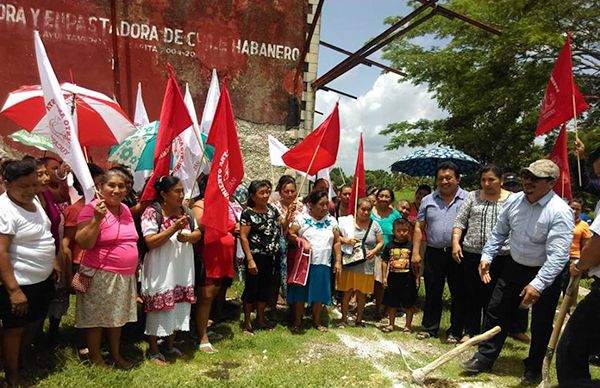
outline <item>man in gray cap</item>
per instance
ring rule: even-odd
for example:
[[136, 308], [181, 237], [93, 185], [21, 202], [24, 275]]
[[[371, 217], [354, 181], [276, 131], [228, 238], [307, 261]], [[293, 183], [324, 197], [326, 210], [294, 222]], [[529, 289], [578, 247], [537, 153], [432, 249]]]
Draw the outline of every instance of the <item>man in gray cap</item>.
[[532, 163], [521, 171], [523, 191], [510, 196], [498, 217], [498, 221], [484, 247], [479, 268], [481, 278], [484, 283], [490, 282], [489, 268], [492, 261], [506, 240], [510, 237], [510, 250], [512, 259], [508, 262], [496, 285], [485, 316], [483, 331], [488, 330], [499, 324], [503, 330], [490, 340], [480, 343], [478, 351], [472, 358], [461, 365], [466, 371], [476, 373], [491, 370], [493, 364], [499, 356], [517, 309], [532, 307], [531, 342], [528, 358], [524, 360], [525, 370], [521, 383], [525, 385], [536, 384], [541, 380], [541, 372], [544, 355], [551, 335], [553, 319], [561, 290], [560, 275], [569, 261], [569, 250], [573, 236], [574, 219], [570, 206], [551, 190], [560, 174], [558, 166], [550, 160], [542, 159]]

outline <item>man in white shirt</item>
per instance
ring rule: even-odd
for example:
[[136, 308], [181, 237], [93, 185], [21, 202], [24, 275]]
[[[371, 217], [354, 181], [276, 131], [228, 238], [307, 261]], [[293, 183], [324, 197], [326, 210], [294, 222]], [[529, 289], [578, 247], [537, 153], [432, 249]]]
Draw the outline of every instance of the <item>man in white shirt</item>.
[[525, 385], [537, 384], [541, 379], [542, 363], [552, 330], [552, 324], [561, 289], [560, 275], [569, 261], [569, 250], [573, 236], [574, 220], [571, 208], [558, 196], [552, 190], [560, 173], [555, 163], [545, 158], [534, 162], [522, 170], [523, 192], [511, 195], [504, 205], [497, 222], [483, 249], [479, 271], [483, 282], [487, 284], [490, 280], [489, 270], [491, 262], [509, 237], [511, 257], [497, 283], [485, 316], [483, 332], [497, 325], [502, 326], [502, 331], [491, 339], [479, 344], [478, 351], [471, 359], [461, 365], [468, 372], [476, 373], [491, 370], [493, 364], [500, 354], [511, 323], [519, 308], [532, 308], [531, 341], [528, 358], [524, 360], [525, 370], [521, 383]]

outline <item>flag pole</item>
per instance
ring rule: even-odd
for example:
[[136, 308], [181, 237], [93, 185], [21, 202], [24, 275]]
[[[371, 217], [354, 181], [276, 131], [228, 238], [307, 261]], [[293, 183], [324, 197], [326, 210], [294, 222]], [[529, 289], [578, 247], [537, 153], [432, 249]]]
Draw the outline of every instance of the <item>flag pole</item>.
[[355, 189], [356, 187], [356, 193], [354, 194], [355, 198], [354, 209], [354, 217], [356, 217], [358, 205], [358, 190], [360, 182], [360, 175], [359, 177], [357, 173], [356, 179], [357, 179]]
[[[77, 135], [78, 137], [78, 129], [76, 120], [74, 120], [74, 116], [76, 109], [76, 97], [77, 93], [73, 93], [72, 96], [71, 116], [73, 120], [73, 123], [75, 127]], [[81, 148], [82, 149], [86, 164], [90, 162], [88, 154], [86, 147], [82, 145]], [[69, 69], [71, 80], [72, 84], [73, 83], [72, 72], [71, 74], [71, 69]]]
[[[573, 89], [573, 85], [574, 83], [572, 81], [572, 97], [573, 115], [574, 123], [575, 135], [576, 141], [579, 141], [578, 135], [577, 118], [575, 95]], [[574, 152], [576, 153], [578, 172], [578, 176], [579, 186], [582, 187], [581, 165], [580, 157], [578, 152]]]
[[[306, 183], [307, 177], [312, 167], [319, 150], [324, 138], [326, 131], [323, 131], [323, 132], [311, 159], [307, 171], [305, 171], [306, 175], [304, 175], [300, 187], [298, 191], [298, 194], [302, 193], [303, 188]], [[299, 196], [297, 196], [295, 202], [297, 203], [299, 199]], [[339, 98], [336, 104], [336, 108], [334, 108], [334, 111], [337, 107], [337, 104], [339, 104]]]
[[[573, 71], [572, 64], [572, 55], [570, 43], [571, 37], [571, 32], [567, 32], [567, 40], [569, 52], [570, 72], [571, 93], [572, 97], [573, 116], [576, 142], [579, 140], [578, 134], [577, 119], [577, 115], [575, 95], [575, 84]], [[579, 186], [582, 187], [581, 167], [581, 163], [578, 151], [576, 153], [577, 162], [578, 170], [578, 178]]]
[[270, 167], [271, 179], [271, 183], [274, 184], [275, 182], [275, 178], [273, 165], [272, 165], [269, 160]]
[[[319, 142], [314, 152], [312, 157], [305, 175], [303, 177], [300, 187], [298, 191], [299, 195], [302, 191], [306, 183], [307, 177], [309, 173], [307, 172], [310, 171], [312, 167], [318, 152], [320, 148], [321, 142]], [[298, 202], [299, 198], [299, 196], [296, 197], [296, 202]]]
[[337, 167], [342, 179], [343, 184], [345, 187], [346, 183], [343, 171], [341, 169], [338, 164], [338, 166]]
[[206, 150], [202, 143], [202, 142], [198, 135], [197, 131], [196, 124], [192, 123], [192, 130], [197, 141], [202, 151], [202, 161], [198, 166], [194, 172], [195, 179], [194, 180], [190, 194], [190, 196], [193, 196], [193, 193], [197, 185], [197, 182], [200, 175], [200, 171], [204, 163], [207, 167], [209, 166], [208, 159], [206, 155]]

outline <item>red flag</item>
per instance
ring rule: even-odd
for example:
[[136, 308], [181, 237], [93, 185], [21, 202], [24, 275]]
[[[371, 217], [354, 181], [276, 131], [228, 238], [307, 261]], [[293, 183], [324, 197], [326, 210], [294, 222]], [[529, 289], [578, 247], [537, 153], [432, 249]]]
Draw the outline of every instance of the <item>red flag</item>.
[[570, 42], [571, 42], [571, 33], [568, 33], [567, 40], [560, 53], [552, 73], [542, 104], [542, 109], [535, 134], [538, 136], [543, 134], [574, 117], [573, 95], [575, 99], [575, 110], [577, 115], [589, 108], [578, 88], [574, 80], [572, 69], [572, 62]]
[[352, 190], [349, 202], [349, 207], [348, 214], [354, 214], [355, 208], [357, 207], [358, 199], [366, 196], [365, 172], [364, 165], [363, 139], [361, 132], [355, 171], [352, 186]]
[[213, 159], [206, 188], [204, 202], [210, 206], [205, 206], [202, 220], [202, 224], [208, 228], [212, 228], [221, 233], [221, 235], [226, 234], [228, 225], [229, 203], [230, 197], [242, 180], [244, 173], [243, 161], [237, 134], [228, 90], [227, 79], [224, 79], [218, 103], [207, 141], [207, 143], [215, 147]]
[[563, 124], [551, 154], [550, 155], [550, 159], [559, 166], [560, 176], [553, 189], [559, 195], [563, 198], [570, 200], [572, 199], [572, 195], [570, 175], [569, 164], [568, 160], [567, 139], [566, 126]]
[[154, 168], [153, 173], [145, 188], [140, 200], [143, 201], [153, 201], [156, 197], [156, 191], [154, 188], [154, 183], [157, 178], [162, 176], [169, 175], [173, 140], [181, 133], [192, 125], [192, 121], [177, 82], [171, 65], [167, 64], [169, 74], [161, 111], [159, 124], [154, 152]]
[[332, 112], [321, 125], [307, 136], [304, 140], [288, 151], [281, 157], [287, 166], [299, 171], [305, 172], [309, 175], [314, 175], [320, 170], [332, 166], [336, 160], [339, 146], [340, 128], [339, 119], [338, 104], [337, 102]]

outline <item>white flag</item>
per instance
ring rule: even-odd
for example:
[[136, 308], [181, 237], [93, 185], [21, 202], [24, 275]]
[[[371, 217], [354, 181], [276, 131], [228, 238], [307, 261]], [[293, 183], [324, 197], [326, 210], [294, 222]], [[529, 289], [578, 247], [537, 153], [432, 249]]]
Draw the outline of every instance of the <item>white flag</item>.
[[211, 127], [218, 103], [220, 95], [219, 82], [216, 70], [214, 68], [212, 71], [212, 76], [205, 103], [200, 124], [200, 130], [203, 134], [208, 135]]
[[[282, 159], [283, 154], [287, 152], [290, 149], [287, 147], [276, 138], [271, 135], [268, 135], [269, 153], [270, 159], [270, 163], [274, 166], [282, 166], [287, 167]], [[330, 177], [330, 172], [329, 168], [324, 168], [326, 169], [319, 170], [316, 175], [317, 178], [322, 178], [326, 179], [329, 183], [329, 199], [333, 198], [335, 195]], [[312, 182], [314, 182], [316, 177], [312, 176], [308, 176], [307, 179]], [[297, 171], [302, 176], [307, 175], [303, 172]]]
[[290, 149], [287, 147], [277, 139], [271, 135], [268, 135], [268, 143], [269, 147], [270, 163], [274, 166], [286, 166], [282, 158], [283, 154], [284, 154]]
[[[334, 197], [335, 197], [335, 193], [330, 176], [330, 170], [329, 168], [325, 168], [323, 169], [318, 171], [316, 175], [317, 180], [318, 179], [323, 178], [329, 183], [329, 189], [328, 196], [330, 200]], [[309, 180], [313, 181], [315, 180], [311, 179]]]
[[[199, 192], [197, 185], [194, 184], [198, 172], [203, 172], [207, 175], [211, 167], [204, 162], [210, 163], [207, 158], [203, 157], [204, 151], [204, 142], [210, 130], [220, 95], [219, 83], [216, 71], [217, 70], [213, 69], [212, 76], [206, 99], [201, 121], [199, 124], [197, 120], [197, 115], [188, 85], [186, 85], [186, 92], [184, 98], [185, 103], [192, 119], [193, 125], [182, 133], [175, 141], [173, 147], [173, 151], [175, 159], [173, 174], [181, 178], [183, 182], [186, 198], [195, 197]], [[202, 138], [202, 144], [198, 141]], [[193, 194], [192, 187], [195, 187]]]
[[34, 40], [37, 63], [44, 99], [48, 120], [50, 139], [58, 155], [69, 165], [81, 184], [83, 189], [86, 203], [89, 203], [94, 198], [94, 183], [88, 168], [81, 149], [72, 117], [60, 89], [58, 81], [48, 58], [44, 47], [39, 35], [38, 31], [34, 31]]
[[136, 101], [134, 119], [134, 125], [139, 126], [149, 124], [149, 120], [148, 116], [143, 100], [142, 95], [142, 91], [141, 82], [139, 82], [138, 85]]
[[199, 190], [198, 185], [194, 183], [198, 173], [201, 172], [208, 174], [209, 170], [209, 166], [204, 162], [208, 160], [204, 156], [204, 148], [201, 142], [201, 136], [197, 119], [197, 115], [189, 88], [187, 83], [184, 99], [185, 104], [192, 120], [192, 126], [188, 128], [178, 136], [173, 146], [173, 153], [175, 157], [175, 166], [173, 172], [174, 175], [179, 177], [182, 181], [186, 198], [193, 198], [199, 194]]

